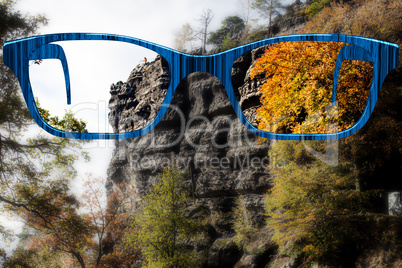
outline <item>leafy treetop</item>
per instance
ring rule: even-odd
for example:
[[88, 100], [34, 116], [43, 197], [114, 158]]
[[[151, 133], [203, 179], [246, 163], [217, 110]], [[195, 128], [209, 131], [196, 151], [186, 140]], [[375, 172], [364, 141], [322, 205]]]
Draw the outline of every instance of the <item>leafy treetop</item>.
[[267, 131], [285, 133], [328, 133], [340, 131], [351, 127], [360, 117], [365, 107], [371, 82], [372, 72], [371, 63], [358, 61], [344, 61], [341, 68], [337, 90], [337, 106], [332, 106], [332, 93], [335, 64], [339, 52], [344, 43], [328, 42], [286, 42], [269, 46], [263, 55], [256, 61], [250, 78], [264, 81], [259, 90], [262, 94], [260, 99], [261, 107], [257, 109], [257, 115], [258, 127]]

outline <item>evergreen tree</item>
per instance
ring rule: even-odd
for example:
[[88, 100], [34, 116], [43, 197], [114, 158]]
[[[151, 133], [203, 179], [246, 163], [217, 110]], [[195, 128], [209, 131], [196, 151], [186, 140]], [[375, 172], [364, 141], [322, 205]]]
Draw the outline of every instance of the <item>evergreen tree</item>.
[[254, 0], [253, 4], [253, 8], [255, 9], [260, 13], [261, 17], [266, 18], [268, 15], [268, 37], [271, 37], [272, 33], [271, 31], [272, 21], [276, 15], [279, 15], [281, 10], [284, 8], [280, 0]]
[[245, 28], [245, 24], [242, 18], [235, 16], [229, 16], [224, 19], [221, 24], [222, 24], [221, 28], [216, 31], [211, 33], [207, 43], [213, 44], [222, 50], [222, 51], [236, 46], [236, 41], [239, 41], [241, 39], [241, 35]]
[[186, 217], [184, 211], [189, 204], [190, 200], [188, 196], [188, 191], [181, 185], [184, 179], [184, 175], [178, 171], [169, 169], [165, 170], [159, 182], [155, 186], [150, 194], [143, 197], [143, 205], [140, 211], [136, 216], [134, 225], [138, 228], [138, 236], [131, 238], [138, 241], [146, 258], [147, 267], [196, 267], [200, 266], [200, 261], [193, 250], [189, 249], [189, 245], [185, 243], [191, 238], [194, 238], [201, 230], [199, 223], [195, 220]]
[[313, 0], [311, 4], [310, 4], [306, 10], [306, 14], [307, 13], [309, 17], [311, 17], [319, 13], [325, 6], [329, 6], [332, 1], [333, 3], [333, 0]]

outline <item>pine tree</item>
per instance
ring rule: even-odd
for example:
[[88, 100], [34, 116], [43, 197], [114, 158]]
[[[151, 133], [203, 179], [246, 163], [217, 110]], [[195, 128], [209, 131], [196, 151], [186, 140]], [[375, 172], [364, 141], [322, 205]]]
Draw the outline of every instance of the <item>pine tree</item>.
[[143, 249], [143, 253], [146, 257], [147, 267], [196, 267], [200, 266], [200, 261], [193, 250], [189, 249], [189, 245], [185, 243], [191, 238], [194, 238], [201, 230], [199, 223], [195, 220], [186, 217], [184, 211], [189, 204], [190, 200], [188, 196], [188, 192], [182, 185], [185, 175], [176, 170], [169, 169], [164, 171], [159, 183], [156, 184], [151, 193], [143, 197], [143, 205], [140, 213], [136, 214], [135, 224], [138, 228], [138, 237], [135, 238]]
[[273, 18], [274, 20], [274, 16], [279, 15], [281, 10], [284, 8], [280, 0], [254, 0], [253, 4], [253, 8], [255, 9], [260, 13], [261, 17], [266, 18], [267, 15], [268, 17], [268, 37], [271, 37], [272, 33], [271, 29], [272, 23]]

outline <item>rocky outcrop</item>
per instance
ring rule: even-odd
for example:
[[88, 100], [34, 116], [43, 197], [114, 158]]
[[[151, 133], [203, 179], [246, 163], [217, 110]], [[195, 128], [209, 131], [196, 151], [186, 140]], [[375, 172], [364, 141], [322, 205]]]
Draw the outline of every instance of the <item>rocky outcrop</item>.
[[169, 83], [169, 71], [166, 63], [159, 55], [152, 64], [142, 64], [138, 65], [134, 68], [126, 82], [119, 82], [112, 85], [110, 91], [111, 97], [109, 101], [109, 108], [111, 111], [109, 114], [109, 120], [114, 132], [127, 132], [141, 128], [146, 125], [155, 118], [159, 105], [163, 102], [163, 98]]
[[[134, 139], [118, 141], [108, 171], [107, 189], [110, 194], [114, 187], [124, 180], [136, 189], [138, 205], [141, 201], [141, 195], [148, 192], [157, 181], [163, 169], [172, 166], [188, 173], [186, 184], [195, 202], [185, 211], [189, 217], [206, 217], [209, 225], [208, 234], [198, 245], [192, 245], [198, 250], [206, 250], [205, 267], [266, 267], [269, 262], [275, 267], [299, 267], [299, 260], [292, 256], [277, 255], [277, 248], [270, 242], [271, 232], [266, 228], [259, 228], [251, 239], [247, 249], [241, 249], [235, 244], [233, 227], [234, 217], [233, 210], [236, 198], [241, 197], [254, 224], [261, 227], [265, 221], [263, 206], [264, 195], [271, 186], [270, 174], [267, 168], [270, 164], [268, 155], [269, 141], [258, 138], [247, 130], [237, 118], [233, 110], [224, 88], [218, 79], [209, 74], [200, 72], [189, 75], [180, 84], [176, 90], [171, 106], [161, 122], [150, 133]], [[111, 86], [111, 92], [109, 121], [115, 132], [131, 131], [146, 125], [154, 118], [166, 92], [169, 82], [169, 70], [166, 63], [161, 57], [157, 57], [152, 63], [135, 67], [126, 82], [119, 82]], [[361, 248], [369, 239], [373, 241], [355, 261], [357, 267], [376, 267], [393, 264], [389, 267], [400, 267], [400, 246], [394, 246], [401, 238], [400, 218], [371, 219], [362, 217], [356, 220], [356, 230], [363, 230], [362, 242], [357, 243]], [[238, 101], [251, 122], [260, 93], [255, 90], [263, 81], [250, 80], [250, 65], [265, 49], [260, 48], [242, 56], [234, 65], [232, 72], [232, 81]], [[296, 33], [298, 25], [307, 21], [302, 9], [312, 1], [306, 1], [305, 4], [294, 4], [291, 11], [274, 22], [272, 31], [275, 35]], [[379, 244], [374, 238], [385, 237]], [[372, 234], [366, 230], [381, 230]]]
[[[246, 129], [235, 114], [223, 86], [217, 78], [209, 74], [200, 72], [191, 74], [182, 81], [176, 90], [170, 108], [160, 123], [149, 134], [129, 140], [116, 141], [116, 147], [108, 171], [107, 188], [109, 192], [113, 190], [113, 186], [123, 181], [129, 182], [136, 190], [140, 203], [140, 195], [148, 192], [158, 179], [164, 168], [173, 166], [189, 174], [187, 184], [194, 199], [192, 214], [201, 206], [208, 211], [210, 228], [207, 244], [208, 254], [206, 263], [207, 267], [231, 267], [242, 258], [242, 252], [231, 240], [234, 235], [232, 227], [234, 199], [241, 195], [256, 224], [261, 226], [264, 222], [263, 205], [263, 196], [270, 187], [270, 176], [266, 169], [269, 164], [268, 154], [269, 142], [258, 138]], [[146, 66], [140, 65], [135, 68], [126, 82], [120, 82], [111, 86], [110, 114], [109, 119], [115, 131], [125, 131], [137, 128], [149, 122], [156, 114], [157, 104], [161, 102], [168, 86], [169, 78], [167, 66], [161, 56]], [[237, 63], [233, 71], [233, 80], [236, 87], [247, 81], [248, 68], [255, 54], [249, 54], [243, 56]], [[252, 91], [240, 88], [237, 95], [242, 104], [255, 97]]]
[[303, 2], [298, 0], [286, 7], [286, 13], [278, 16], [273, 20], [270, 32], [274, 35], [296, 34], [299, 29], [307, 22], [308, 18], [304, 11], [312, 1], [307, 1]]

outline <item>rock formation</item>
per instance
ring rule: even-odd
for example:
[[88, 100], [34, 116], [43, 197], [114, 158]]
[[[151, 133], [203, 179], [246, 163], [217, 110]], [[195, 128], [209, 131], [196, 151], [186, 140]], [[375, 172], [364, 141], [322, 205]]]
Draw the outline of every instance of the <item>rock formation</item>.
[[[297, 259], [285, 256], [276, 259], [276, 247], [270, 243], [271, 233], [265, 228], [260, 228], [249, 243], [254, 250], [242, 250], [234, 243], [233, 216], [234, 202], [239, 196], [243, 201], [255, 226], [262, 226], [265, 221], [263, 206], [264, 195], [271, 186], [270, 175], [267, 168], [270, 164], [268, 154], [270, 142], [257, 137], [245, 128], [235, 114], [223, 86], [217, 78], [207, 73], [194, 73], [183, 79], [177, 88], [169, 110], [154, 130], [143, 136], [128, 140], [116, 141], [116, 147], [108, 171], [107, 189], [109, 193], [113, 191], [113, 187], [123, 181], [130, 183], [136, 189], [138, 205], [141, 201], [141, 195], [150, 191], [162, 173], [162, 169], [172, 166], [188, 173], [187, 185], [194, 202], [186, 212], [190, 217], [206, 216], [209, 227], [207, 236], [204, 240], [193, 245], [197, 251], [206, 251], [204, 267], [264, 267], [275, 258], [276, 267], [297, 267]], [[135, 67], [126, 82], [119, 82], [111, 86], [111, 92], [109, 121], [115, 132], [131, 131], [147, 125], [155, 116], [169, 84], [169, 69], [163, 58], [157, 57], [152, 63]], [[260, 94], [254, 89], [262, 82], [252, 81], [249, 77], [251, 64], [264, 49], [260, 48], [242, 56], [233, 66], [232, 75], [232, 84], [236, 90], [235, 94], [247, 117], [251, 119]], [[299, 12], [303, 7], [295, 5], [294, 10], [299, 16], [284, 16], [273, 24], [275, 34], [295, 33], [295, 26], [306, 21], [306, 17]], [[365, 267], [378, 267], [377, 259], [386, 260], [390, 245], [385, 239], [378, 247], [370, 245], [376, 250], [358, 258], [358, 262]], [[384, 221], [368, 218], [369, 226], [382, 226], [382, 228], [372, 228], [381, 232], [378, 237], [391, 230], [396, 237], [401, 237], [399, 218]]]
[[[270, 185], [270, 177], [266, 169], [269, 164], [268, 153], [269, 142], [257, 137], [246, 129], [235, 114], [223, 86], [217, 78], [207, 73], [198, 72], [190, 75], [183, 80], [177, 88], [169, 110], [160, 123], [148, 134], [134, 139], [118, 141], [108, 171], [108, 180], [107, 187], [110, 193], [114, 186], [123, 180], [134, 186], [139, 195], [147, 193], [160, 176], [163, 168], [172, 166], [190, 174], [187, 184], [194, 199], [194, 204], [190, 209], [189, 213], [194, 215], [201, 206], [208, 211], [210, 224], [209, 239], [204, 246], [208, 249], [207, 267], [231, 267], [241, 259], [242, 253], [231, 239], [235, 235], [232, 228], [234, 199], [241, 195], [256, 224], [260, 225], [264, 223], [263, 208], [263, 197]], [[167, 65], [162, 57], [158, 57], [147, 66], [138, 65], [125, 83], [120, 82], [111, 86], [111, 95], [109, 120], [115, 131], [127, 131], [138, 128], [153, 119], [156, 114], [157, 104], [161, 102], [168, 86], [169, 78]], [[250, 82], [247, 75], [252, 60], [257, 52], [247, 54], [240, 58], [233, 68], [233, 83], [237, 88], [246, 81]], [[247, 105], [255, 98], [250, 83], [246, 83], [237, 94], [242, 105]]]

